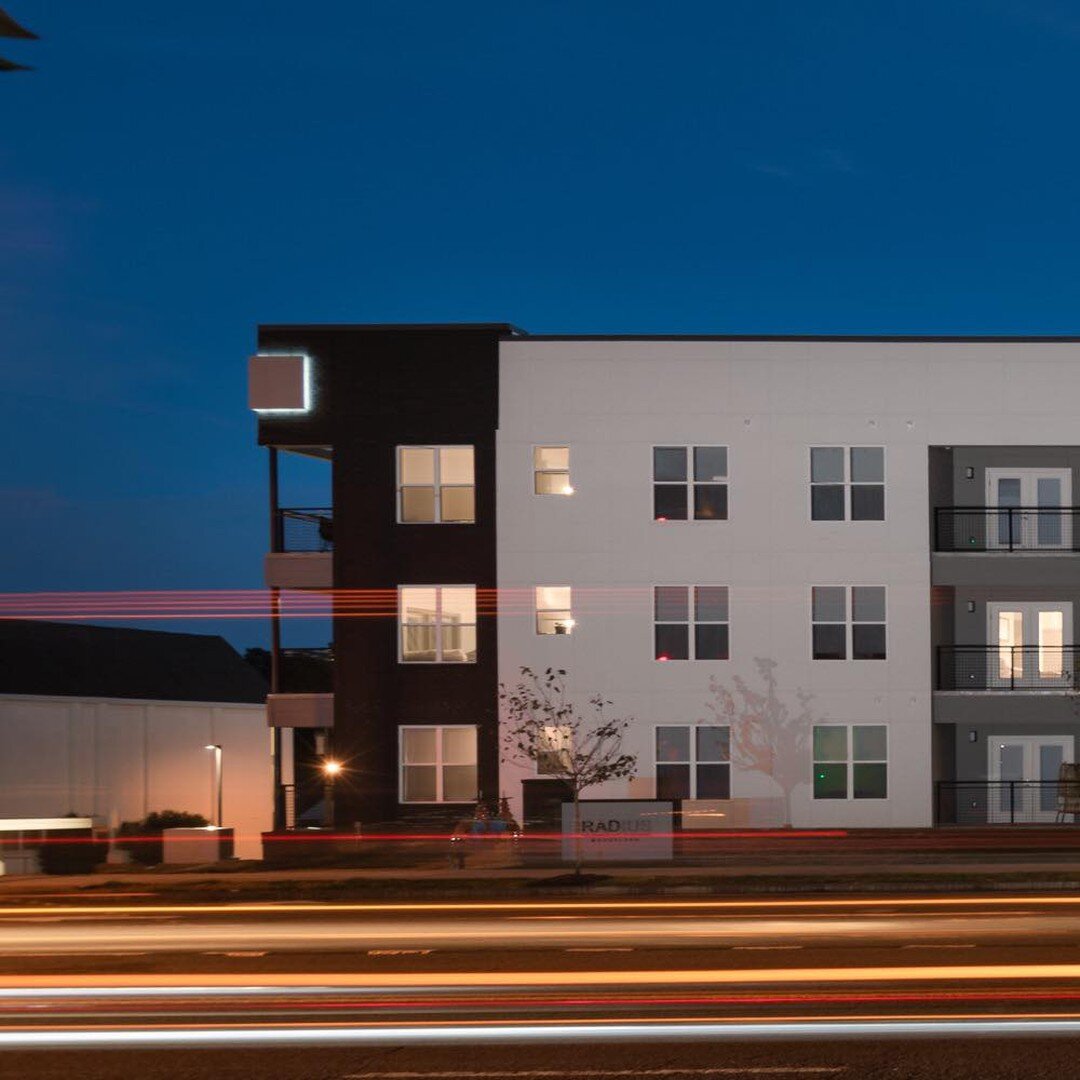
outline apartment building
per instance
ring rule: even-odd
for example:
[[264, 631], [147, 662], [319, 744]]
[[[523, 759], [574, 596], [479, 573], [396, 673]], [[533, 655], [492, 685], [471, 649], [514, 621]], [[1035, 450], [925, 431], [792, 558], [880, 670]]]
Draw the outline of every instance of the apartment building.
[[[537, 335], [500, 325], [262, 326], [250, 365], [251, 401], [270, 460], [271, 524], [266, 582], [279, 598], [291, 590], [334, 590], [333, 656], [289, 650], [289, 619], [276, 620], [270, 719], [278, 741], [279, 824], [319, 795], [318, 762], [329, 753], [346, 765], [333, 797], [336, 823], [430, 825], [504, 796], [525, 820], [548, 819], [562, 788], [540, 765], [501, 760], [498, 686], [517, 682], [521, 667], [565, 669], [572, 695], [602, 694], [633, 721], [624, 746], [639, 759], [635, 776], [589, 792], [592, 797], [674, 801], [685, 823], [864, 827], [1061, 819], [1060, 767], [1076, 759], [1074, 594], [1080, 590], [1080, 529], [1072, 505], [1073, 474], [1080, 462], [1080, 339], [877, 337], [568, 337]], [[332, 474], [333, 507], [278, 506], [277, 473], [293, 453], [324, 458]]]

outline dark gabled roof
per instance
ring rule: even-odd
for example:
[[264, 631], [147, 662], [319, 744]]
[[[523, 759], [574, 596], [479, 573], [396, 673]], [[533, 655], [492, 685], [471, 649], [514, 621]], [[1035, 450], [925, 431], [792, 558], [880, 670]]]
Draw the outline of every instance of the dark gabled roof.
[[0, 620], [0, 694], [119, 698], [180, 701], [264, 703], [267, 691], [265, 679], [220, 636], [143, 630], [81, 624], [20, 620]]

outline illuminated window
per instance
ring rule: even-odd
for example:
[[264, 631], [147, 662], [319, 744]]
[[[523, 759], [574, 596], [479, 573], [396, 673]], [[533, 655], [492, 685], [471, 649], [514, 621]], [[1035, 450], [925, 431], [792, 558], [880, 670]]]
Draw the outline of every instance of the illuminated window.
[[539, 776], [549, 775], [564, 776], [570, 763], [571, 741], [571, 732], [569, 728], [560, 726], [545, 726], [542, 733], [542, 747], [536, 759], [536, 770]]
[[880, 447], [835, 447], [814, 447], [810, 449], [810, 467], [811, 519], [817, 521], [869, 520], [884, 521], [884, 449]]
[[729, 658], [729, 629], [728, 590], [726, 586], [655, 586], [654, 591], [654, 658], [659, 661], [684, 660], [725, 660]]
[[400, 446], [398, 450], [398, 521], [402, 523], [475, 523], [474, 450], [473, 446]]
[[844, 660], [850, 657], [856, 660], [885, 660], [886, 656], [885, 588], [881, 586], [817, 586], [812, 588], [812, 654], [814, 659], [829, 660]]
[[887, 797], [887, 726], [881, 725], [822, 725], [813, 727], [813, 795], [815, 799], [883, 799]]
[[730, 799], [730, 727], [714, 725], [692, 726], [657, 726], [655, 732], [656, 799]]
[[654, 521], [711, 521], [728, 520], [728, 451], [726, 446], [660, 446], [653, 448], [653, 487]]
[[574, 493], [570, 478], [570, 454], [569, 447], [534, 447], [534, 493], [540, 495], [569, 495]]
[[400, 802], [405, 803], [473, 803], [478, 798], [477, 767], [477, 727], [468, 725], [449, 726], [407, 726], [399, 728], [400, 746]]
[[476, 661], [476, 586], [404, 586], [399, 588], [399, 637], [401, 662], [442, 663], [471, 663]]
[[540, 586], [535, 588], [536, 624], [536, 633], [543, 635], [566, 635], [571, 633], [575, 624], [572, 614], [571, 597], [571, 588], [567, 586]]

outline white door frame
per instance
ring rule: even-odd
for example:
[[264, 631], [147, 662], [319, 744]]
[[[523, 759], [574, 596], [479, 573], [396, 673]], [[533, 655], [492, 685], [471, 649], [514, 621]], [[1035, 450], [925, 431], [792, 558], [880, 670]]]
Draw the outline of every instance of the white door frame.
[[[1017, 781], [1056, 781], [1058, 776], [1046, 777], [1039, 775], [1039, 750], [1045, 746], [1059, 746], [1062, 751], [1062, 762], [1074, 762], [1074, 737], [1069, 735], [996, 735], [987, 737], [988, 777], [989, 781], [1001, 781], [1000, 751], [1004, 744], [1021, 745], [1023, 755], [1023, 776]], [[1055, 821], [1058, 815], [1056, 790], [1047, 794], [1043, 789], [1029, 789], [1015, 788], [1017, 818], [1024, 821]], [[1010, 811], [1010, 797], [1007, 789], [991, 788], [987, 798], [987, 818], [989, 822], [1009, 822], [1013, 816]]]
[[[986, 673], [987, 683], [991, 688], [1010, 685], [1009, 666], [1019, 660], [1016, 676], [1024, 681], [1026, 690], [1066, 690], [1072, 688], [1072, 657], [1070, 649], [1073, 644], [1073, 605], [1071, 601], [995, 601], [987, 603], [987, 641], [988, 647]], [[1041, 643], [1039, 639], [1039, 614], [1046, 612], [1062, 612], [1062, 654], [1056, 658], [1051, 655], [1049, 659], [1059, 661], [1044, 678], [1041, 674], [1042, 657], [1038, 651], [1028, 652], [1026, 649], [1038, 650]], [[1021, 645], [1026, 650], [1017, 657], [999, 655], [996, 648], [999, 644], [998, 623], [1001, 612], [1018, 612], [1021, 616]], [[1033, 671], [1026, 669], [1034, 663]]]
[[[985, 471], [985, 505], [990, 508], [998, 508], [998, 480], [1014, 478], [1020, 481], [1020, 507], [1029, 509], [1038, 507], [1038, 480], [1043, 479], [1057, 479], [1060, 483], [1060, 508], [1071, 507], [1071, 490], [1072, 470], [1068, 468], [1016, 468], [988, 467]], [[1013, 548], [1024, 550], [1070, 550], [1072, 545], [1072, 519], [1070, 514], [1053, 517], [1040, 529], [1039, 514], [1031, 513], [1014, 515], [1013, 534]], [[992, 513], [987, 515], [986, 542], [988, 548], [999, 549], [1009, 547], [1008, 533], [1002, 530], [1003, 519], [1000, 514]]]

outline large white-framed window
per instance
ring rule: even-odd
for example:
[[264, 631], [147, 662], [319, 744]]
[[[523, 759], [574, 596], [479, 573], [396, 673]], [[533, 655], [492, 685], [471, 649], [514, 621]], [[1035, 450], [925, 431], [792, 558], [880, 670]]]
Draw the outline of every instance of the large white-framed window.
[[542, 635], [567, 635], [572, 633], [575, 623], [572, 612], [572, 591], [570, 586], [536, 586], [535, 591], [536, 633]]
[[885, 660], [887, 655], [886, 636], [886, 588], [882, 586], [813, 586], [811, 592], [812, 641], [812, 658], [819, 660]]
[[886, 725], [814, 725], [813, 730], [813, 799], [885, 799], [888, 795], [888, 730]]
[[408, 725], [399, 727], [399, 802], [404, 803], [468, 803], [477, 801], [478, 789], [477, 764], [477, 725]]
[[816, 446], [810, 448], [810, 515], [812, 521], [883, 521], [885, 517], [885, 454], [882, 446]]
[[534, 465], [534, 495], [570, 495], [575, 492], [571, 483], [570, 466], [570, 448], [566, 446], [536, 446], [533, 451]]
[[695, 521], [725, 521], [728, 517], [729, 458], [727, 446], [653, 446], [653, 494], [654, 520], [660, 522]]
[[704, 585], [665, 585], [654, 587], [654, 659], [664, 662], [675, 660], [727, 660], [730, 656], [730, 631], [728, 586]]
[[475, 457], [473, 445], [450, 446], [398, 446], [397, 451], [398, 522], [405, 524], [428, 524], [432, 523], [467, 524], [475, 523]]
[[727, 799], [731, 797], [730, 769], [731, 765], [730, 727], [719, 725], [657, 725], [655, 731], [656, 799]]
[[1068, 601], [1010, 602], [987, 603], [988, 640], [996, 647], [989, 659], [987, 673], [989, 686], [1054, 690], [1071, 688], [1073, 681], [1073, 604]]
[[399, 663], [471, 663], [476, 661], [477, 640], [476, 586], [470, 585], [410, 586], [398, 588], [399, 648]]

